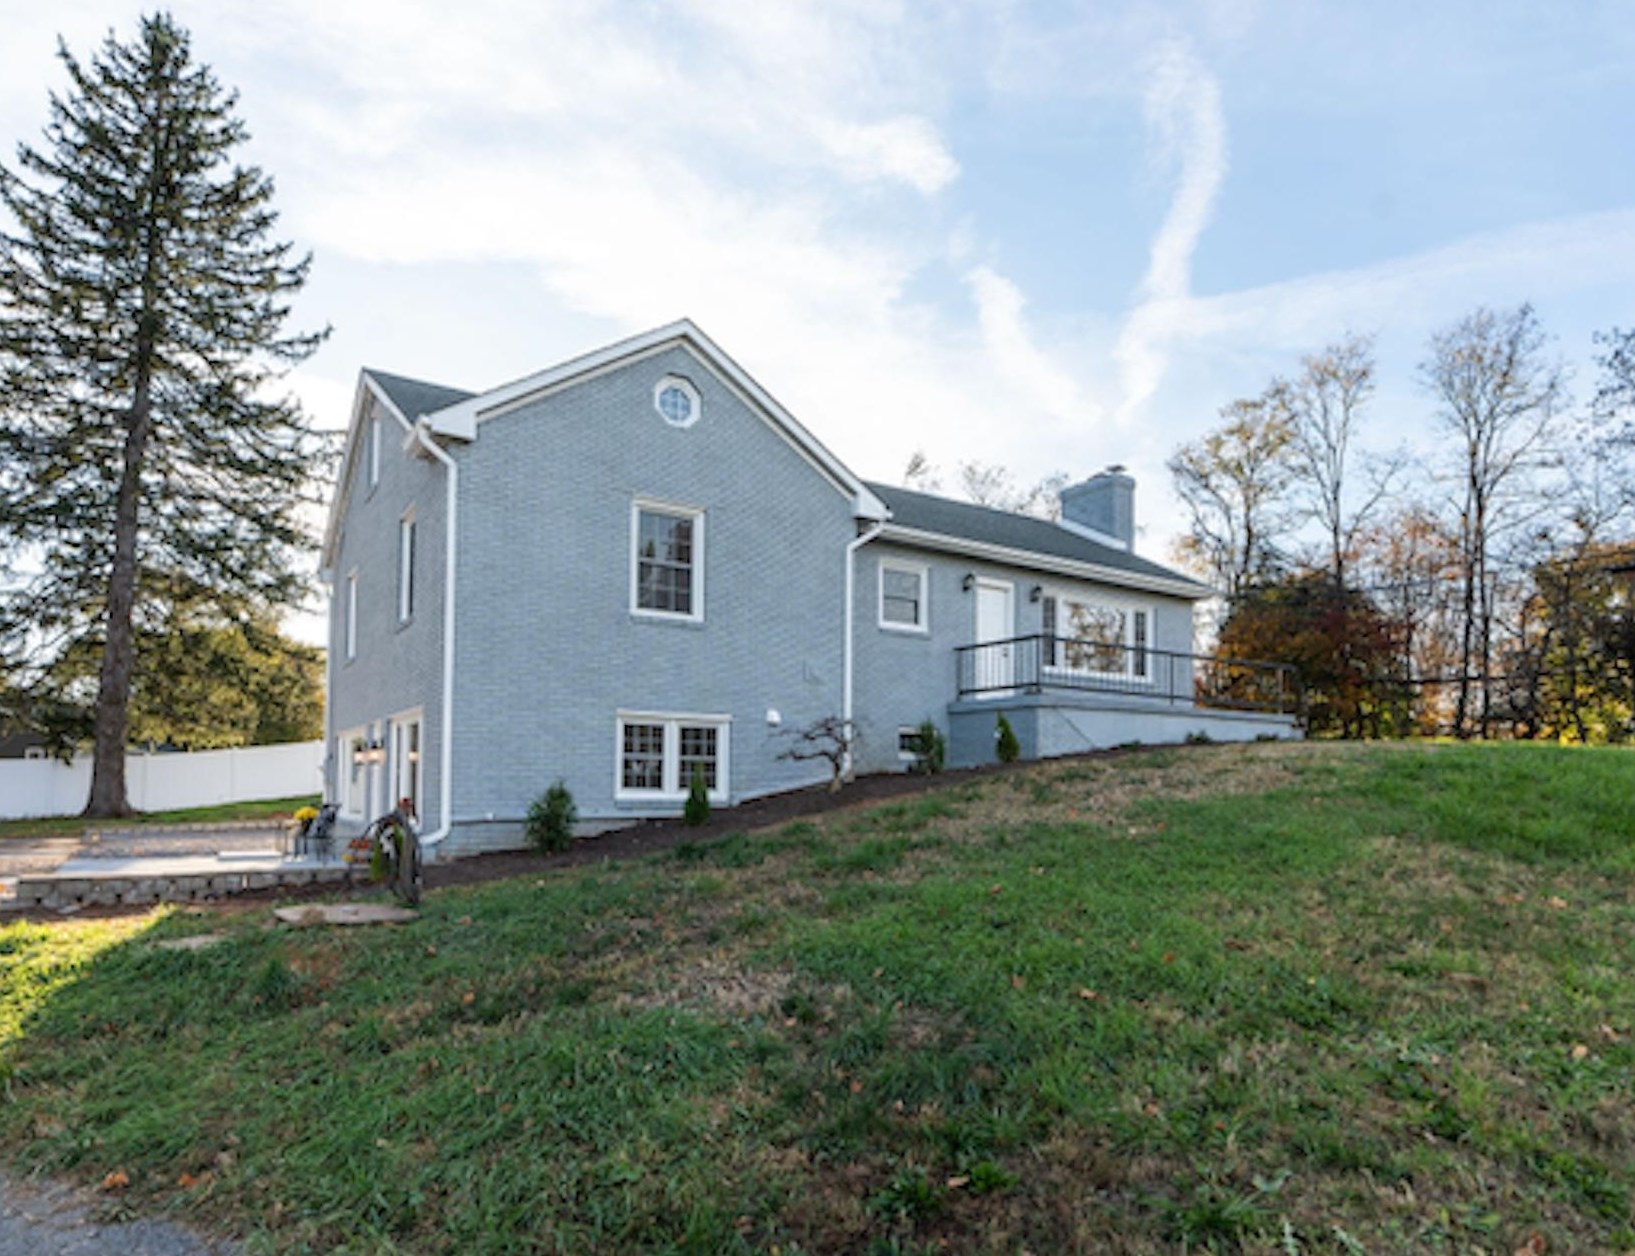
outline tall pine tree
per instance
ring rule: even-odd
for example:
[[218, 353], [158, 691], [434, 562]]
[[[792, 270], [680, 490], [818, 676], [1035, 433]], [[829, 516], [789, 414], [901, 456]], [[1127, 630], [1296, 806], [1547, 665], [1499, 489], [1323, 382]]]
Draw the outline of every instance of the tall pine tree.
[[101, 659], [93, 691], [64, 694], [91, 706], [95, 758], [87, 815], [128, 814], [124, 759], [138, 629], [160, 625], [170, 604], [213, 605], [225, 618], [240, 619], [295, 600], [297, 556], [311, 542], [299, 513], [326, 461], [326, 445], [276, 381], [328, 334], [288, 334], [283, 328], [311, 261], [274, 239], [273, 182], [232, 156], [247, 137], [233, 94], [191, 58], [189, 35], [168, 14], [145, 17], [130, 44], [109, 35], [87, 66], [59, 45], [72, 89], [52, 96], [43, 149], [19, 145], [17, 173], [0, 166], [0, 260], [0, 643], [38, 689], [74, 682], [60, 662], [89, 641]]

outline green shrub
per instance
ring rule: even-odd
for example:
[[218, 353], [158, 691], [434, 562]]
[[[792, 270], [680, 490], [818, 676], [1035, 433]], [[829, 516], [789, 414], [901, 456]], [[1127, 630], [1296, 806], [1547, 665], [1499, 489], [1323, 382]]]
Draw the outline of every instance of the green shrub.
[[559, 852], [568, 848], [573, 842], [573, 828], [577, 821], [577, 807], [564, 781], [559, 780], [531, 804], [525, 826], [526, 835], [531, 845], [543, 853]]
[[1002, 713], [997, 716], [996, 733], [996, 751], [999, 762], [1008, 764], [1015, 762], [1020, 756], [1021, 750], [1020, 743], [1009, 721]]
[[684, 821], [688, 826], [699, 826], [704, 824], [710, 816], [710, 804], [704, 775], [701, 767], [695, 766], [692, 773], [683, 815]]
[[911, 742], [915, 758], [910, 770], [915, 773], [934, 774], [942, 772], [946, 758], [946, 737], [929, 717], [919, 725], [912, 735]]

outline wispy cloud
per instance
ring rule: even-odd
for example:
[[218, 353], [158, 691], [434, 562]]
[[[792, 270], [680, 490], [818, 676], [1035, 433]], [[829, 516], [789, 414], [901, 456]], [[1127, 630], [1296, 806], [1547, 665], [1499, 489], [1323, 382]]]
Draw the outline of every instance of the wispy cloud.
[[1085, 398], [1077, 381], [1036, 344], [1024, 320], [1025, 296], [1015, 283], [985, 265], [971, 269], [966, 278], [975, 298], [983, 342], [997, 369], [1018, 394], [1046, 415], [1059, 420], [1099, 418], [1099, 409]]
[[1228, 168], [1226, 128], [1218, 82], [1184, 45], [1172, 42], [1164, 45], [1156, 59], [1145, 100], [1147, 125], [1154, 139], [1158, 164], [1175, 172], [1175, 189], [1169, 208], [1151, 245], [1148, 266], [1114, 354], [1119, 371], [1122, 397], [1118, 417], [1128, 420], [1155, 394], [1165, 371], [1176, 322], [1189, 296], [1192, 257], [1210, 219]]

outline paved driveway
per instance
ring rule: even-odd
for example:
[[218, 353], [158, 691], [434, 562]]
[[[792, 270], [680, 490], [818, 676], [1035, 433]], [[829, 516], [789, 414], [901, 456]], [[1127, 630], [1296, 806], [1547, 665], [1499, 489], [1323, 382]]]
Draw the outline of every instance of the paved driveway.
[[91, 1213], [91, 1200], [67, 1188], [53, 1183], [19, 1182], [0, 1174], [0, 1256], [164, 1256], [236, 1256], [242, 1249], [236, 1244], [209, 1241], [173, 1223], [147, 1220], [113, 1223], [96, 1222]]

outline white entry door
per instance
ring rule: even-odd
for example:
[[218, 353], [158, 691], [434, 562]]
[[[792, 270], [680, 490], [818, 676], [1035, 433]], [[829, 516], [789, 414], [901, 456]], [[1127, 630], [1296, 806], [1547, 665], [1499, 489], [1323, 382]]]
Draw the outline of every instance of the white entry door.
[[1000, 696], [1014, 685], [1014, 645], [1010, 642], [1014, 635], [1014, 588], [1012, 583], [978, 578], [975, 590], [975, 643], [982, 647], [975, 652], [977, 696]]

